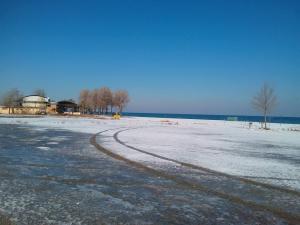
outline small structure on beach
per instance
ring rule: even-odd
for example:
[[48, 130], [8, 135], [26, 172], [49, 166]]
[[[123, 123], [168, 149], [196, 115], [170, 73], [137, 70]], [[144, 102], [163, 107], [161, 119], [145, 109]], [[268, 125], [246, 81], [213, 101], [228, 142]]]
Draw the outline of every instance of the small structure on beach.
[[0, 114], [10, 114], [10, 108], [6, 106], [0, 106]]
[[22, 113], [29, 114], [46, 114], [47, 110], [47, 108], [50, 104], [50, 99], [47, 97], [36, 95], [31, 95], [23, 97], [21, 105], [22, 105]]
[[51, 100], [47, 97], [40, 96], [36, 95], [31, 95], [23, 97], [22, 102], [22, 106], [24, 107], [41, 108], [45, 108], [49, 105], [50, 101]]
[[42, 96], [38, 95], [28, 95], [15, 102], [13, 106], [0, 106], [0, 114], [28, 114], [32, 115], [49, 114], [63, 114], [76, 115], [80, 115], [79, 110], [79, 106], [72, 100], [65, 100], [56, 102], [52, 101], [47, 97]]
[[53, 101], [50, 101], [49, 105], [47, 107], [47, 111], [46, 109], [47, 114], [57, 114], [57, 103]]
[[79, 114], [79, 107], [76, 103], [71, 100], [62, 100], [64, 101], [60, 101], [56, 103], [56, 109], [57, 113], [64, 114]]
[[30, 95], [22, 98], [15, 102], [11, 105], [3, 106], [0, 107], [0, 113], [3, 114], [46, 114], [47, 112], [47, 107], [49, 106], [50, 100], [49, 98], [37, 95]]

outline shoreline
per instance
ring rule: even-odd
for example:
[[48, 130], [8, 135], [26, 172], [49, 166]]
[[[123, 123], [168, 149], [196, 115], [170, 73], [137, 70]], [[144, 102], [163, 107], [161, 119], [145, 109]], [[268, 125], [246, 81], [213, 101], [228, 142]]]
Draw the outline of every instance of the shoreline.
[[[190, 119], [211, 120], [217, 120], [230, 121], [251, 122], [259, 122], [257, 123], [263, 122], [263, 118], [262, 116], [254, 115], [256, 116], [250, 115], [231, 115], [209, 114], [181, 114], [161, 113], [125, 113], [123, 114], [127, 116], [142, 117], [159, 118], [186, 119]], [[300, 117], [284, 116], [268, 116], [268, 123], [296, 124], [300, 124]], [[233, 119], [238, 119], [236, 120], [231, 120]]]
[[[127, 119], [135, 118], [142, 119], [140, 120], [147, 119], [155, 119], [163, 121], [163, 122], [169, 120], [177, 120], [196, 121], [200, 122], [199, 121], [203, 122], [208, 121], [217, 122], [215, 121], [226, 122], [231, 122], [247, 124], [252, 123], [252, 125], [258, 124], [261, 125], [262, 121], [258, 121], [236, 120], [220, 119], [198, 118], [193, 118], [171, 117], [167, 117], [169, 116], [164, 117], [148, 116], [141, 116], [129, 115], [125, 114], [121, 116], [121, 120], [124, 119], [129, 118]], [[85, 118], [94, 119], [113, 120], [112, 116], [110, 115], [95, 115], [91, 114], [73, 115], [63, 115], [57, 114], [53, 115], [51, 114], [43, 115], [39, 115], [17, 114], [0, 114], [0, 118], [48, 118], [46, 117], [53, 118]], [[269, 125], [279, 125], [300, 126], [300, 117], [299, 117], [299, 123], [278, 122], [274, 121], [268, 122]], [[298, 117], [277, 117], [280, 118], [298, 118]], [[300, 128], [299, 126], [299, 130], [295, 130], [300, 132]], [[180, 114], [183, 115], [189, 115], [187, 114]], [[255, 116], [249, 116], [250, 117], [257, 117]], [[172, 115], [170, 114], [164, 114], [167, 115]], [[248, 117], [248, 116], [244, 116], [244, 117]], [[173, 114], [176, 115], [178, 114]]]

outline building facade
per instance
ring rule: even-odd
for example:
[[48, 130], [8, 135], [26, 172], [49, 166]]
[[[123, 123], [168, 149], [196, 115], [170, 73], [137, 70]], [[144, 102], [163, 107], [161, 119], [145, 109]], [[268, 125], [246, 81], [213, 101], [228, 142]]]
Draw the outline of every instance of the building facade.
[[78, 105], [73, 101], [69, 100], [65, 100], [57, 102], [52, 102], [49, 98], [41, 96], [35, 95], [29, 95], [31, 96], [27, 96], [23, 97], [23, 98], [18, 106], [11, 107], [5, 106], [0, 106], [0, 114], [29, 114], [33, 115], [48, 114], [59, 114], [76, 115], [80, 115]]
[[41, 108], [46, 109], [47, 107], [50, 103], [50, 99], [46, 97], [35, 95], [31, 95], [29, 96], [25, 96], [22, 101], [22, 106], [24, 107]]

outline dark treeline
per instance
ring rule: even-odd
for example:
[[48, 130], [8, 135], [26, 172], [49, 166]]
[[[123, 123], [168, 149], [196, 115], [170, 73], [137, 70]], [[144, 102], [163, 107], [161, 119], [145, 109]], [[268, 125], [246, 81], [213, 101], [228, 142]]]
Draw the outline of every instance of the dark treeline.
[[127, 91], [125, 90], [120, 90], [113, 92], [107, 87], [101, 87], [101, 88], [93, 90], [89, 90], [85, 89], [80, 92], [79, 103], [80, 108], [82, 113], [103, 114], [112, 113], [115, 107], [118, 113], [122, 113], [124, 107], [128, 104], [129, 100], [129, 96]]

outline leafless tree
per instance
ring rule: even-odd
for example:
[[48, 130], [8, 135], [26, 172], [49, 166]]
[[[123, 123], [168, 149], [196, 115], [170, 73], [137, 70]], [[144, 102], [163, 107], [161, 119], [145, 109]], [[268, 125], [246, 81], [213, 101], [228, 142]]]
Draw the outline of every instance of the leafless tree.
[[86, 113], [89, 106], [89, 90], [85, 89], [80, 92], [79, 103], [81, 110], [82, 108], [83, 113]]
[[46, 97], [46, 93], [44, 89], [37, 89], [32, 93], [35, 95]]
[[89, 93], [87, 101], [87, 107], [89, 112], [93, 112], [94, 103], [93, 102], [93, 91], [89, 91]]
[[106, 106], [104, 98], [105, 98], [105, 89], [101, 88], [97, 90], [97, 94], [96, 103], [98, 114], [103, 114], [105, 107]]
[[252, 103], [255, 109], [256, 109], [262, 113], [264, 118], [264, 129], [267, 129], [267, 117], [271, 112], [273, 110], [277, 103], [277, 99], [274, 92], [274, 89], [271, 87], [266, 83], [264, 83], [260, 90], [254, 98], [253, 97]]
[[118, 112], [121, 113], [122, 113], [123, 110], [129, 102], [130, 100], [128, 93], [126, 90], [119, 90], [115, 92], [113, 98], [113, 104], [118, 108]]
[[114, 93], [107, 87], [101, 87], [101, 88], [93, 90], [93, 91], [86, 90], [86, 89], [81, 91], [79, 98], [80, 107], [83, 109], [84, 113], [88, 111], [95, 113], [103, 114], [108, 112], [109, 106], [111, 111], [111, 113], [114, 106], [118, 107], [118, 112], [122, 112], [123, 108], [126, 106], [129, 101], [129, 96], [127, 91], [123, 90], [119, 90]]
[[[10, 90], [6, 93], [4, 95], [1, 102], [4, 106], [9, 107], [9, 115], [11, 111], [11, 107], [13, 109], [15, 107], [19, 106], [22, 99], [22, 95], [18, 89], [15, 88]], [[13, 110], [12, 111], [13, 113]]]
[[99, 96], [101, 99], [102, 107], [103, 107], [101, 111], [102, 111], [103, 114], [105, 111], [106, 115], [108, 111], [108, 107], [112, 105], [113, 97], [113, 95], [111, 91], [108, 87], [103, 87], [99, 89], [100, 96]]
[[96, 113], [99, 103], [98, 105], [98, 90], [96, 89], [92, 91], [91, 90], [89, 97], [89, 106], [92, 112], [95, 113]]

